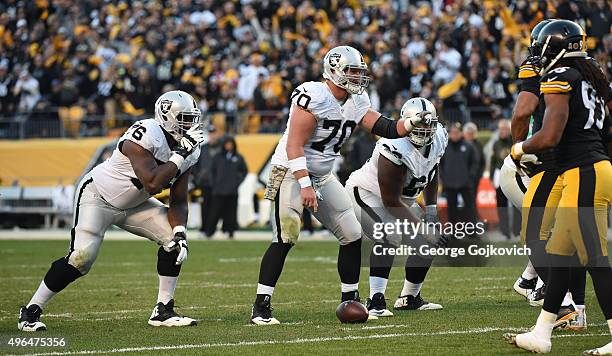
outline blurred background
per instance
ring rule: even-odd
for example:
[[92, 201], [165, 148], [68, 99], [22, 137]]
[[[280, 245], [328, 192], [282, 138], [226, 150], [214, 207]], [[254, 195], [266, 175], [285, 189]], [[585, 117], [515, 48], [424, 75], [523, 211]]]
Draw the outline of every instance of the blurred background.
[[[190, 216], [192, 228], [201, 228], [215, 195], [236, 195], [239, 227], [267, 226], [267, 203], [261, 199], [261, 185], [266, 179], [268, 159], [287, 123], [289, 92], [303, 81], [321, 80], [321, 59], [328, 49], [345, 43], [359, 49], [369, 65], [372, 81], [368, 90], [373, 108], [397, 118], [403, 101], [417, 95], [433, 100], [443, 121], [449, 128], [456, 124], [462, 140], [477, 152], [472, 163], [477, 174], [469, 176], [479, 209], [508, 206], [496, 185], [495, 173], [510, 148], [508, 121], [517, 91], [517, 67], [526, 56], [530, 29], [544, 18], [563, 18], [579, 22], [587, 31], [589, 54], [598, 60], [610, 78], [612, 43], [612, 12], [609, 0], [490, 1], [328, 0], [314, 1], [260, 1], [170, 0], [166, 1], [64, 0], [1, 1], [0, 6], [0, 217], [0, 228], [69, 226], [74, 182], [85, 172], [110, 155], [116, 139], [135, 121], [152, 116], [155, 98], [167, 90], [180, 89], [192, 94], [215, 128], [192, 180], [193, 205]], [[234, 152], [244, 159], [246, 175], [230, 187], [219, 187], [210, 164], [224, 149], [227, 137], [235, 137]], [[368, 159], [377, 138], [357, 131], [346, 145], [336, 171], [341, 180]], [[515, 236], [512, 225], [501, 230], [508, 237]], [[481, 213], [494, 221], [506, 221], [495, 214]]]

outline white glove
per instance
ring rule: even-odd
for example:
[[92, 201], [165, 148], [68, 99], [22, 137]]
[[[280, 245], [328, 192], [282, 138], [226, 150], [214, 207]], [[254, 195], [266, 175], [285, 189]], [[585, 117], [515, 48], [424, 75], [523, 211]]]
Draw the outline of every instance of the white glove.
[[200, 128], [200, 124], [196, 124], [189, 129], [184, 135], [181, 139], [180, 146], [182, 147], [190, 153], [203, 142], [205, 141], [207, 134]]
[[432, 121], [432, 114], [428, 111], [423, 111], [423, 112], [405, 119], [404, 122], [404, 126], [407, 131], [410, 132], [418, 125], [421, 126], [430, 126]]
[[176, 265], [180, 265], [187, 259], [188, 253], [188, 246], [186, 238], [186, 230], [184, 226], [175, 226], [173, 230], [174, 236], [173, 240], [168, 243], [164, 248], [168, 252], [175, 250], [179, 251], [176, 261]]
[[520, 176], [526, 176], [530, 175], [536, 165], [540, 165], [542, 162], [538, 160], [537, 156], [533, 154], [523, 154], [520, 158], [517, 167], [517, 171]]

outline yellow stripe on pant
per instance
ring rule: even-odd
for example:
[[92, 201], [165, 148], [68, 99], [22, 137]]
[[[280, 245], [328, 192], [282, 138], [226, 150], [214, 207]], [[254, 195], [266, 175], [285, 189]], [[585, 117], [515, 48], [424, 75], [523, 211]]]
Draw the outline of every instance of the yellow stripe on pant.
[[572, 256], [577, 252], [580, 262], [584, 265], [597, 263], [596, 259], [604, 258], [608, 255], [606, 237], [608, 226], [607, 216], [612, 198], [612, 167], [609, 160], [603, 160], [587, 166], [573, 168], [564, 172], [559, 177], [562, 182], [562, 192], [555, 218], [556, 222], [550, 239], [547, 244], [546, 251], [550, 254], [565, 256]]
[[534, 240], [547, 240], [554, 223], [555, 211], [561, 197], [562, 188], [561, 181], [555, 172], [545, 171], [537, 174], [531, 178], [527, 191], [523, 200], [521, 238], [523, 242]]

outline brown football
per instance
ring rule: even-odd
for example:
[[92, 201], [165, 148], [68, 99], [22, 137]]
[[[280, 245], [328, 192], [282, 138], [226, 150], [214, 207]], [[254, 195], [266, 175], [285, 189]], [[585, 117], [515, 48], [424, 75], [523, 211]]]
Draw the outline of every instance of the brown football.
[[359, 302], [355, 301], [345, 301], [338, 306], [336, 310], [336, 315], [341, 323], [365, 323], [368, 319], [368, 311], [364, 305]]

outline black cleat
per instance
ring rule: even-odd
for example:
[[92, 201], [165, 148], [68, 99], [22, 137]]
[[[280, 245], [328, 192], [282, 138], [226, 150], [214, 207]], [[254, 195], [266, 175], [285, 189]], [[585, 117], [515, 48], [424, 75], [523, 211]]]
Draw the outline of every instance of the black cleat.
[[372, 297], [366, 300], [366, 306], [370, 315], [373, 315], [379, 317], [392, 317], [393, 313], [387, 309], [386, 301], [383, 293], [375, 293]]
[[187, 317], [181, 316], [174, 311], [174, 299], [172, 299], [165, 305], [160, 302], [155, 306], [150, 318], [147, 324], [154, 326], [164, 326], [168, 327], [183, 326], [190, 326], [197, 325], [197, 320]]
[[28, 307], [24, 306], [21, 306], [20, 311], [20, 315], [18, 325], [18, 329], [22, 331], [33, 332], [38, 331], [42, 331], [46, 330], [46, 325], [40, 321], [40, 317], [42, 313], [42, 308], [35, 304], [33, 304]]
[[415, 297], [411, 295], [399, 296], [394, 305], [394, 310], [435, 310], [444, 308], [440, 304], [432, 303], [423, 300], [420, 293]]
[[271, 295], [258, 295], [254, 304], [252, 308], [251, 323], [257, 325], [276, 325], [281, 323], [277, 319], [272, 316], [271, 299]]
[[516, 281], [513, 286], [514, 290], [519, 294], [528, 299], [528, 295], [536, 288], [538, 277], [536, 277], [532, 279], [526, 279], [521, 276]]
[[543, 304], [545, 296], [546, 289], [546, 285], [543, 285], [543, 286], [539, 288], [534, 290], [529, 294], [527, 298], [529, 302], [530, 305], [535, 307], [539, 307], [543, 306]]

